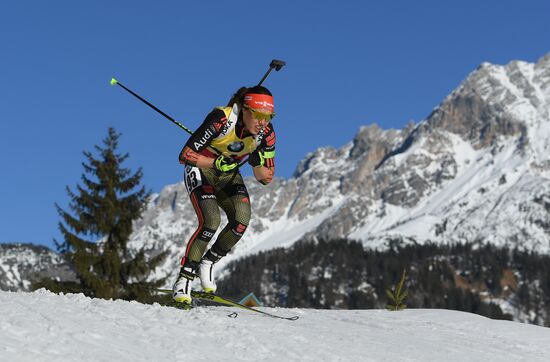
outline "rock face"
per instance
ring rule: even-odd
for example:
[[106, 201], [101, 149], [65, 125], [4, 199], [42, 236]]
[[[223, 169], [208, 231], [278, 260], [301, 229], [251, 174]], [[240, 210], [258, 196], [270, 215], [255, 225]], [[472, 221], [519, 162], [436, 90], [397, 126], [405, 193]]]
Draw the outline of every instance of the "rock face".
[[[330, 147], [321, 148], [307, 155], [298, 165], [292, 178], [286, 180], [278, 179], [266, 187], [250, 179], [246, 180], [253, 207], [253, 219], [245, 235], [231, 254], [220, 262], [221, 269], [230, 261], [243, 256], [278, 247], [287, 247], [300, 238], [313, 239], [353, 238], [370, 247], [386, 247], [388, 240], [421, 243], [431, 241], [444, 243], [468, 241], [510, 245], [546, 253], [550, 251], [550, 53], [535, 63], [515, 61], [503, 66], [484, 63], [475, 70], [422, 121], [399, 130], [384, 130], [376, 125], [363, 126], [351, 142], [338, 149]], [[187, 241], [197, 226], [196, 217], [183, 183], [167, 186], [152, 198], [143, 218], [135, 224], [131, 245], [136, 248], [147, 247], [152, 254], [169, 249], [171, 257], [156, 272], [156, 276], [175, 275]]]
[[33, 281], [37, 281], [43, 278], [57, 278], [60, 280], [71, 280], [75, 278], [75, 274], [68, 266], [60, 256], [46, 247], [27, 244], [0, 244], [0, 290], [7, 290], [17, 291], [21, 290], [28, 291]]

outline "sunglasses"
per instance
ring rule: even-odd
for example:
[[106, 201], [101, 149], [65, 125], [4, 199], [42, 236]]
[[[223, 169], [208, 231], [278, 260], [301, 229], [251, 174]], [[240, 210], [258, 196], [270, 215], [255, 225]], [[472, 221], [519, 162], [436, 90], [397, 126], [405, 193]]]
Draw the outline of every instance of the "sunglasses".
[[252, 108], [247, 105], [244, 105], [244, 108], [248, 109], [252, 114], [253, 118], [259, 120], [264, 120], [268, 122], [272, 120], [274, 118], [275, 114], [276, 113], [264, 113], [259, 111]]

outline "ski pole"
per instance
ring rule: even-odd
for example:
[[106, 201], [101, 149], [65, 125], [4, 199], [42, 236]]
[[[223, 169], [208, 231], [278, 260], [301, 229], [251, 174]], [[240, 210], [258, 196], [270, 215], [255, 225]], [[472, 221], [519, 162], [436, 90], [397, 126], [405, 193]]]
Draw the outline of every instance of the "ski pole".
[[[193, 134], [193, 131], [186, 127], [164, 112], [136, 93], [121, 83], [116, 79], [112, 78], [110, 82], [111, 85], [118, 85], [126, 91], [134, 96], [154, 110], [162, 115], [176, 125], [181, 128], [189, 134]], [[274, 69], [278, 71], [284, 66], [286, 65], [286, 62], [281, 60], [273, 59], [270, 64], [269, 68], [260, 81], [257, 85], [260, 86], [267, 78], [272, 70]], [[239, 168], [247, 162], [248, 158], [246, 158], [236, 167]], [[220, 154], [223, 153], [212, 146], [209, 146], [213, 149]]]
[[273, 69], [274, 69], [277, 71], [279, 71], [282, 67], [286, 65], [286, 63], [285, 61], [273, 59], [270, 64], [269, 67], [269, 68], [260, 81], [257, 85], [258, 86], [260, 86], [265, 80]]
[[[185, 131], [190, 134], [193, 134], [193, 131], [183, 125], [182, 124], [171, 117], [143, 98], [136, 93], [131, 90], [114, 78], [112, 78], [110, 83], [112, 84], [110, 85], [118, 85], [131, 94], [156, 111], [181, 128]], [[215, 151], [221, 154], [221, 152], [214, 147], [212, 146], [208, 146], [210, 147]]]
[[112, 78], [110, 84], [113, 85], [118, 85], [131, 94], [156, 111], [181, 128], [185, 131], [191, 134], [194, 132], [189, 129], [165, 113], [149, 102], [125, 86], [117, 80], [114, 78]]
[[[286, 65], [286, 62], [281, 60], [273, 59], [270, 64], [269, 68], [261, 79], [257, 86], [259, 86], [264, 82], [274, 68], [278, 72], [282, 67]], [[239, 168], [243, 165], [248, 161], [248, 157], [243, 160], [243, 161], [239, 163], [238, 168]]]
[[[184, 130], [190, 134], [194, 133], [190, 129], [186, 127], [161, 110], [139, 95], [121, 83], [116, 79], [112, 78], [110, 82], [111, 85], [118, 85], [131, 94], [147, 105]], [[273, 59], [270, 64], [268, 71], [264, 75], [258, 84], [258, 86], [262, 84], [274, 68], [278, 72], [282, 67], [286, 65], [285, 61]]]

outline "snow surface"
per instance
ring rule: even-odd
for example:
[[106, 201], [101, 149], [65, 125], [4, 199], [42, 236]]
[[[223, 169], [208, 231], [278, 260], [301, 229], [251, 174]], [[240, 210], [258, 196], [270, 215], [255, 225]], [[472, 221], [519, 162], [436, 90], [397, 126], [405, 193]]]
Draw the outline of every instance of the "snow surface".
[[[79, 294], [56, 295], [42, 289], [34, 293], [14, 292], [0, 292], [0, 361], [182, 361], [186, 360], [231, 361], [550, 361], [550, 329], [513, 322], [492, 320], [473, 314], [446, 310], [410, 309], [398, 312], [379, 310], [327, 310], [266, 308], [265, 310], [283, 315], [300, 315], [297, 321], [279, 320], [225, 307], [199, 307], [189, 311], [155, 305], [145, 305], [134, 302], [92, 299]], [[239, 312], [236, 319], [226, 317], [233, 311]]]

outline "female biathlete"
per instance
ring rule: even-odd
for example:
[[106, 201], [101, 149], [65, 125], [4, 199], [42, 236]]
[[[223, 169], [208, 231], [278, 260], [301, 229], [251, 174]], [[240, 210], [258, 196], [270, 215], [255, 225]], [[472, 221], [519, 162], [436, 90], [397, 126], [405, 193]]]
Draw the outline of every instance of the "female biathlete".
[[[241, 238], [249, 223], [251, 212], [249, 196], [238, 167], [240, 162], [247, 156], [256, 180], [265, 185], [271, 182], [274, 175], [275, 133], [270, 121], [275, 116], [273, 97], [269, 90], [261, 86], [257, 86], [250, 88], [242, 87], [233, 96], [226, 107], [218, 107], [209, 113], [200, 127], [194, 132], [181, 151], [179, 158], [180, 163], [185, 164], [185, 184], [200, 224], [188, 242], [185, 253], [181, 261], [181, 270], [173, 288], [173, 299], [180, 303], [191, 303], [191, 284], [195, 277], [199, 276], [204, 292], [216, 292], [213, 271], [214, 264], [227, 254]], [[221, 223], [219, 207], [227, 214], [228, 222], [208, 252], [206, 248]]]

